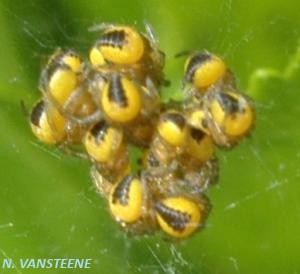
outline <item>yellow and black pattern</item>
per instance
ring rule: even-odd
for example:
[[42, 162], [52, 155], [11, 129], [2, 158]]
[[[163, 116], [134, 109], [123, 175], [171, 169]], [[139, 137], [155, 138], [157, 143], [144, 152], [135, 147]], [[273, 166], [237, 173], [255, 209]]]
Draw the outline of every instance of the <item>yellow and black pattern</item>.
[[[192, 52], [185, 62], [182, 89], [184, 96], [183, 102], [161, 103], [161, 88], [167, 83], [163, 71], [165, 53], [160, 50], [151, 26], [145, 25], [146, 33], [139, 32], [135, 27], [104, 23], [91, 28], [102, 33], [90, 50], [88, 60], [81, 57], [75, 51], [58, 49], [54, 52], [41, 72], [39, 87], [43, 97], [33, 106], [29, 122], [34, 135], [42, 142], [48, 145], [55, 145], [71, 151], [75, 148], [91, 163], [91, 175], [96, 189], [107, 202], [111, 215], [122, 228], [133, 234], [153, 232], [160, 230], [170, 237], [180, 239], [190, 236], [203, 227], [210, 208], [210, 202], [205, 195], [208, 188], [216, 182], [219, 176], [218, 160], [215, 154], [215, 147], [230, 149], [249, 135], [254, 124], [255, 114], [252, 100], [236, 88], [234, 76], [222, 58], [207, 51], [199, 52]], [[137, 167], [130, 161], [129, 147], [134, 145], [139, 148], [143, 155]]]

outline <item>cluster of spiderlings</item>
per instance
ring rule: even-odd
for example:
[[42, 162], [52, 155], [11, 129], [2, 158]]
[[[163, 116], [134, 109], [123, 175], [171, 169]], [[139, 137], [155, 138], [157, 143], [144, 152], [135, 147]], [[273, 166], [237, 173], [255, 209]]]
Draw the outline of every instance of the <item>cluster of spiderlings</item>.
[[[57, 50], [51, 57], [41, 74], [39, 87], [43, 94], [42, 98], [32, 109], [30, 122], [32, 130], [39, 140], [47, 144], [55, 144], [65, 148], [72, 148], [74, 144], [81, 144], [92, 165], [91, 175], [97, 189], [108, 202], [111, 215], [125, 230], [134, 233], [143, 233], [161, 230], [171, 237], [178, 238], [186, 237], [203, 227], [210, 208], [210, 204], [205, 192], [218, 178], [218, 163], [214, 151], [214, 146], [228, 148], [233, 146], [249, 133], [254, 121], [254, 112], [251, 100], [236, 89], [233, 76], [221, 59], [207, 52], [193, 54], [186, 60], [183, 83], [184, 102], [164, 104], [160, 103], [160, 89], [166, 83], [163, 72], [164, 62], [164, 54], [159, 48], [150, 26], [146, 24], [146, 34], [141, 33], [132, 27], [107, 24], [97, 25], [93, 30], [99, 30], [103, 33], [89, 52], [89, 61], [85, 61], [77, 54], [71, 50]], [[128, 150], [128, 145], [135, 145], [143, 151], [140, 171], [135, 174], [132, 170]]]

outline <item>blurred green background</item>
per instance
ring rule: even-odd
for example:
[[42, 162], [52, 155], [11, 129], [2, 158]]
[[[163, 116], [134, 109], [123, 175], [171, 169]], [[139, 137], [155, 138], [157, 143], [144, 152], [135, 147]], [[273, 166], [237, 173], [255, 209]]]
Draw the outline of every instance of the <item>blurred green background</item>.
[[[0, 31], [1, 35], [0, 54], [0, 160], [1, 174], [0, 203], [0, 258], [93, 258], [92, 268], [84, 270], [52, 269], [48, 270], [0, 269], [0, 273], [199, 273], [207, 274], [258, 273], [300, 273], [300, 232], [300, 187], [299, 183], [300, 169], [299, 122], [300, 112], [300, 52], [297, 48], [300, 35], [300, 3], [293, 0], [244, 0], [212, 0], [167, 1], [152, 0], [144, 1], [90, 0], [54, 0], [50, 1], [34, 0], [1, 0], [0, 5]], [[106, 204], [94, 191], [89, 174], [89, 164], [82, 160], [61, 153], [58, 149], [40, 144], [32, 135], [25, 116], [20, 107], [20, 100], [30, 107], [40, 96], [37, 86], [40, 71], [45, 60], [57, 47], [71, 47], [85, 55], [97, 37], [97, 33], [88, 33], [88, 27], [99, 22], [112, 22], [135, 25], [142, 30], [144, 20], [151, 23], [167, 56], [166, 74], [173, 84], [163, 92], [169, 97], [178, 97], [180, 80], [182, 76], [183, 59], [174, 59], [174, 54], [183, 50], [206, 49], [224, 57], [229, 66], [236, 74], [238, 86], [255, 99], [257, 114], [256, 125], [252, 135], [232, 151], [218, 151], [221, 169], [219, 184], [208, 192], [213, 205], [206, 229], [190, 238], [179, 242], [166, 240], [162, 234], [139, 237], [128, 237], [118, 227], [110, 217]]]

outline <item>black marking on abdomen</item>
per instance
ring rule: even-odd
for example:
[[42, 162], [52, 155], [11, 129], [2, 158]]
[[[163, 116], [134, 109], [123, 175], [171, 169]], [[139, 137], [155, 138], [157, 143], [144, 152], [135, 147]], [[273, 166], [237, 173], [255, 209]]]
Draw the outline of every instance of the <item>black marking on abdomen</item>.
[[198, 143], [202, 143], [201, 142], [206, 135], [201, 129], [193, 128], [190, 129], [190, 134], [193, 139]]
[[111, 80], [109, 86], [108, 95], [109, 101], [113, 102], [120, 106], [121, 107], [127, 107], [128, 105], [128, 100], [125, 94], [124, 88], [123, 88], [121, 80], [121, 76], [117, 74], [113, 74], [111, 77]]
[[49, 88], [49, 84], [54, 74], [58, 71], [67, 71], [72, 69], [67, 65], [56, 62], [50, 62], [52, 63], [48, 64], [46, 68], [42, 71], [39, 82], [39, 85], [43, 92], [48, 92]]
[[114, 191], [112, 195], [112, 203], [114, 203], [114, 204], [118, 202], [122, 205], [124, 206], [128, 205], [129, 197], [129, 193], [131, 184], [134, 179], [134, 177], [133, 175], [129, 175], [125, 177], [124, 177], [122, 181], [118, 184]]
[[177, 210], [171, 208], [165, 205], [161, 202], [157, 202], [159, 203], [156, 203], [155, 208], [158, 213], [162, 218], [170, 227], [176, 231], [181, 232], [185, 229], [191, 220], [191, 216], [188, 214], [184, 212]]
[[185, 127], [186, 123], [185, 119], [180, 113], [176, 113], [175, 111], [175, 113], [171, 112], [172, 113], [166, 113], [163, 117], [163, 121], [168, 122], [166, 121], [171, 121], [175, 123], [180, 129], [181, 127], [181, 129]]
[[114, 30], [106, 33], [102, 36], [98, 42], [98, 45], [103, 46], [104, 46], [122, 49], [126, 42], [125, 38], [126, 36], [126, 34], [124, 30]]
[[220, 92], [219, 97], [219, 101], [222, 107], [226, 113], [235, 114], [240, 111], [239, 103], [237, 99], [231, 96], [226, 93], [222, 92]]
[[196, 70], [205, 63], [212, 59], [212, 58], [211, 54], [207, 53], [203, 53], [201, 54], [197, 54], [192, 57], [191, 58], [188, 65], [186, 69], [185, 80], [185, 81], [190, 82], [192, 82]]
[[45, 109], [45, 103], [42, 99], [40, 102], [36, 104], [31, 113], [30, 120], [32, 124], [39, 127], [40, 125], [40, 120], [41, 116], [43, 113]]
[[95, 138], [96, 142], [99, 143], [104, 140], [105, 137], [109, 127], [105, 120], [102, 120], [100, 121], [92, 127], [90, 131], [91, 135]]

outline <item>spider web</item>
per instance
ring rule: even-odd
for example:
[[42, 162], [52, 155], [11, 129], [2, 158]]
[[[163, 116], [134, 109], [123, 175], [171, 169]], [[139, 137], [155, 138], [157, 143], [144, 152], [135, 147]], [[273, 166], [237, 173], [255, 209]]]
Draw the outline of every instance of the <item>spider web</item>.
[[[300, 28], [292, 9], [284, 8], [295, 4], [287, 0], [284, 4], [266, 2], [265, 13], [257, 11], [254, 7], [262, 8], [259, 2], [223, 0], [207, 3], [203, 1], [192, 1], [185, 3], [150, 1], [130, 1], [127, 15], [121, 1], [114, 4], [124, 11], [115, 10], [112, 2], [100, 1], [91, 2], [88, 7], [80, 1], [50, 1], [46, 2], [30, 0], [10, 2], [4, 0], [0, 5], [1, 23], [5, 34], [2, 46], [15, 62], [0, 55], [9, 69], [0, 77], [1, 98], [1, 123], [9, 128], [1, 137], [5, 159], [1, 164], [7, 168], [0, 201], [3, 211], [0, 215], [0, 258], [93, 258], [92, 269], [84, 271], [94, 273], [296, 273], [300, 272], [300, 265], [297, 258], [300, 244], [298, 229], [300, 223], [297, 179], [300, 175], [299, 162], [299, 132], [294, 124], [299, 113], [296, 102], [300, 99], [296, 92], [299, 85], [296, 80], [282, 76], [295, 51]], [[223, 56], [237, 76], [237, 85], [255, 98], [257, 115], [255, 128], [251, 136], [231, 151], [217, 151], [220, 161], [220, 182], [208, 192], [213, 208], [205, 229], [191, 238], [178, 242], [167, 239], [161, 234], [131, 237], [124, 234], [110, 218], [106, 203], [94, 192], [89, 175], [89, 164], [81, 160], [61, 153], [58, 149], [43, 146], [32, 137], [17, 105], [20, 99], [31, 105], [40, 96], [37, 90], [37, 81], [44, 62], [57, 47], [72, 48], [87, 56], [86, 52], [96, 39], [96, 35], [87, 32], [88, 27], [100, 21], [136, 24], [141, 28], [144, 20], [149, 21], [157, 32], [163, 50], [167, 52], [166, 74], [173, 84], [164, 90], [166, 98], [177, 98], [181, 96], [179, 90], [183, 61], [172, 57], [182, 50], [205, 49]], [[1, 95], [6, 87], [17, 91], [12, 95]], [[10, 273], [29, 273], [16, 266]], [[60, 273], [66, 270], [52, 269], [48, 273]], [[252, 19], [244, 9], [256, 14]], [[274, 69], [256, 69], [262, 67], [274, 67]], [[298, 63], [294, 61], [296, 73]], [[40, 269], [35, 273], [46, 273]], [[69, 273], [78, 273], [75, 269]]]

